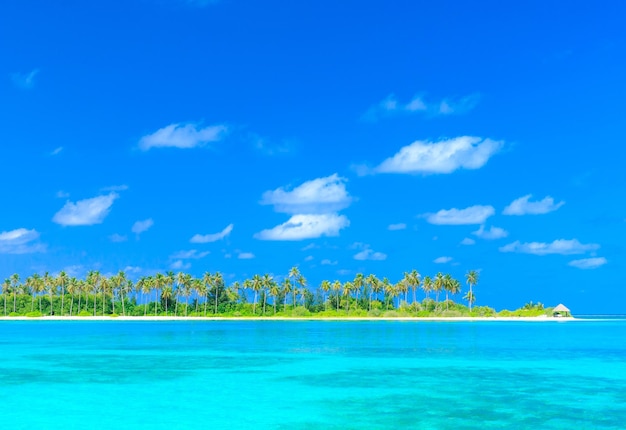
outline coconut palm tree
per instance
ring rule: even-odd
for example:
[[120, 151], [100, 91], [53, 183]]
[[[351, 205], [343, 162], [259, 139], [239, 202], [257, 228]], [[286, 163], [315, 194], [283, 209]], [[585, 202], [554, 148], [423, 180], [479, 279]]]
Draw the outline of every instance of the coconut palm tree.
[[160, 301], [159, 299], [160, 295], [159, 293], [162, 288], [166, 285], [166, 277], [161, 273], [156, 273], [156, 275], [151, 279], [153, 279], [152, 286], [155, 290], [155, 316], [159, 315], [158, 314], [158, 306]]
[[440, 272], [438, 272], [435, 277], [434, 281], [433, 282], [433, 290], [435, 291], [436, 295], [436, 302], [438, 308], [439, 300], [439, 295], [442, 290], [443, 290], [445, 282], [444, 277], [444, 275]]
[[62, 296], [61, 297], [61, 315], [63, 315], [64, 311], [64, 298], [66, 290], [67, 285], [69, 280], [69, 277], [65, 271], [60, 271], [56, 279], [56, 283], [58, 287], [61, 291]]
[[[251, 288], [254, 292], [253, 312], [256, 316], [256, 305], [258, 296], [258, 292], [263, 288], [263, 280], [260, 275], [256, 274], [255, 274], [252, 279], [251, 284]], [[295, 302], [294, 305], [295, 307]]]
[[270, 277], [271, 278], [267, 281], [267, 285], [266, 285], [268, 289], [269, 295], [273, 297], [274, 316], [277, 312], [277, 297], [280, 293], [280, 288], [278, 283], [276, 282]]
[[93, 292], [94, 296], [94, 316], [96, 316], [97, 294], [99, 290], [101, 278], [99, 271], [89, 271], [86, 280], [87, 288]]
[[472, 307], [472, 305], [475, 300], [475, 297], [473, 293], [473, 286], [476, 285], [479, 279], [479, 275], [477, 271], [475, 270], [471, 270], [466, 273], [466, 282], [469, 286], [469, 291], [467, 296], [465, 296], [472, 299], [467, 299], [469, 304], [469, 310], [471, 313]]
[[343, 295], [347, 297], [346, 298], [347, 306], [346, 313], [349, 313], [350, 301], [350, 295], [354, 287], [353, 283], [349, 281], [343, 284]]
[[393, 292], [393, 287], [388, 278], [384, 277], [382, 281], [380, 286], [381, 290], [383, 293], [383, 300], [386, 304], [386, 308], [388, 311], [389, 307], [389, 302], [388, 295]]
[[293, 288], [293, 286], [290, 279], [288, 278], [284, 278], [281, 285], [282, 291], [284, 295], [284, 307], [286, 311], [287, 305], [287, 299]]
[[2, 286], [2, 291], [4, 302], [4, 316], [7, 316], [7, 296], [8, 294], [11, 290], [11, 281], [8, 277], [3, 283]]
[[427, 276], [423, 278], [422, 289], [424, 291], [426, 300], [427, 299], [429, 299], [429, 295], [430, 293], [433, 289], [433, 282], [430, 276]]
[[324, 310], [327, 310], [327, 295], [331, 288], [331, 283], [327, 280], [323, 280], [320, 286], [320, 288], [323, 292]]
[[266, 305], [267, 295], [266, 290], [270, 287], [273, 282], [273, 278], [272, 276], [268, 274], [264, 274], [262, 278], [263, 300], [264, 298], [263, 307], [263, 315], [265, 315]]
[[171, 284], [165, 284], [161, 291], [161, 299], [164, 301], [165, 305], [165, 312], [166, 318], [168, 315], [168, 302], [171, 297], [172, 297], [173, 293], [173, 289]]
[[342, 289], [342, 285], [340, 281], [336, 280], [335, 280], [332, 285], [332, 289], [336, 294], [336, 301], [337, 311], [339, 311], [340, 301], [340, 290]]
[[218, 308], [218, 300], [220, 289], [224, 287], [224, 281], [223, 276], [220, 272], [216, 272], [214, 276], [213, 277], [213, 281], [215, 292], [215, 312], [213, 313], [217, 314]]
[[72, 315], [73, 311], [74, 295], [81, 290], [79, 290], [79, 281], [74, 277], [73, 277], [68, 280], [67, 290], [70, 295], [70, 318]]
[[365, 284], [365, 278], [363, 274], [361, 273], [357, 273], [353, 281], [353, 287], [356, 294], [356, 298], [357, 308], [358, 306], [359, 292], [363, 287]]

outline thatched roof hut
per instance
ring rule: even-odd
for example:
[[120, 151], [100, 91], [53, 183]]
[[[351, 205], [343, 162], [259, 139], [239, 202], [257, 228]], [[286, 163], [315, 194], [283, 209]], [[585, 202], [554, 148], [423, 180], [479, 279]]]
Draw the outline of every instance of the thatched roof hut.
[[553, 317], [570, 317], [571, 313], [569, 309], [565, 306], [562, 304], [558, 304], [553, 310]]

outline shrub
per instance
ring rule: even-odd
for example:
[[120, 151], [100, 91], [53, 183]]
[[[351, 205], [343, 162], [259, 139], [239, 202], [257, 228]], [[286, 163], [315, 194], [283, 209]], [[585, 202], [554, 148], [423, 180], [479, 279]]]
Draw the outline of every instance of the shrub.
[[115, 314], [111, 314], [110, 316], [111, 318], [115, 318], [119, 317], [119, 314], [113, 313]]
[[390, 310], [392, 311], [387, 311], [383, 313], [383, 317], [388, 318], [395, 318], [399, 317], [399, 315], [397, 311], [396, 311]]
[[83, 317], [87, 317], [92, 316], [94, 315], [90, 312], [86, 310], [81, 310], [78, 316]]
[[373, 317], [380, 317], [383, 313], [380, 308], [374, 308], [368, 312], [368, 316]]
[[35, 318], [36, 317], [41, 317], [44, 315], [39, 311], [31, 311], [33, 312], [28, 312], [24, 315], [27, 317]]
[[11, 312], [10, 314], [9, 312], [9, 317], [19, 317], [20, 315], [19, 313], [15, 312]]
[[441, 315], [443, 317], [461, 317], [462, 315], [463, 314], [459, 311], [457, 310], [445, 310], [447, 311], [443, 311]]
[[292, 316], [297, 317], [307, 317], [311, 315], [310, 311], [304, 307], [303, 306], [299, 306], [292, 310]]

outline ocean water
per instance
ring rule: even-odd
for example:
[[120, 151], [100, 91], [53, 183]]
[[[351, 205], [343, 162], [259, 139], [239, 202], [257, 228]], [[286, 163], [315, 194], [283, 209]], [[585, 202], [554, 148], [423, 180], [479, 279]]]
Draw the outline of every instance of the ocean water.
[[626, 429], [626, 321], [602, 321], [534, 322], [451, 322], [243, 321], [126, 322], [120, 321], [0, 321], [0, 421], [6, 429], [193, 429], [505, 429]]

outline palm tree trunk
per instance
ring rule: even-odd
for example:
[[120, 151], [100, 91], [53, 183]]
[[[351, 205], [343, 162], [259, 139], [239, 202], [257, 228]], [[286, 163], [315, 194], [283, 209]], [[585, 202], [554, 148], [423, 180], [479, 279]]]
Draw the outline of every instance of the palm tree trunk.
[[208, 294], [205, 294], [204, 299], [204, 317], [208, 316], [207, 315], [208, 301]]
[[215, 300], [215, 310], [214, 312], [215, 316], [217, 314], [218, 300], [219, 289], [217, 283], [216, 283]]
[[14, 291], [13, 295], [14, 299], [14, 303], [13, 310], [14, 314], [16, 311], [16, 292]]
[[65, 289], [63, 285], [62, 288], [62, 297], [61, 308], [60, 315], [62, 316], [64, 312], [64, 301]]
[[70, 311], [70, 318], [72, 315], [73, 308], [73, 304], [74, 298], [73, 300], [73, 295], [71, 295]]
[[255, 290], [254, 300], [253, 307], [253, 312], [254, 316], [256, 314], [255, 310], [256, 308], [257, 296], [258, 292]]
[[177, 312], [178, 304], [178, 294], [175, 294], [175, 316], [179, 315], [178, 314]]

